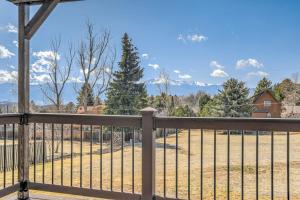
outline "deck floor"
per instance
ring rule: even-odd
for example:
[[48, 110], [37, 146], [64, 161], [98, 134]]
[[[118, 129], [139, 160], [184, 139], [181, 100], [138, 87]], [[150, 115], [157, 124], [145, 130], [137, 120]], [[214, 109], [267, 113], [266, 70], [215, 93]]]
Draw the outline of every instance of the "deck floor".
[[[92, 198], [80, 196], [74, 195], [69, 195], [57, 193], [43, 192], [39, 191], [35, 191], [31, 190], [30, 193], [31, 200], [104, 200], [106, 199], [96, 198]], [[11, 194], [6, 197], [2, 198], [4, 200], [16, 200], [17, 198], [17, 193], [13, 193], [15, 194]]]

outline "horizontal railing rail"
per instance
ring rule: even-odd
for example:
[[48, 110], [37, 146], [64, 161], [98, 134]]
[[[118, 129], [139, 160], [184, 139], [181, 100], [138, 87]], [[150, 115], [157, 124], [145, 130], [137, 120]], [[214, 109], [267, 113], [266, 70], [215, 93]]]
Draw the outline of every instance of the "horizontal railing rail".
[[202, 118], [190, 117], [192, 118], [186, 117], [155, 117], [155, 128], [169, 128], [192, 129], [208, 129], [231, 130], [248, 130], [269, 131], [300, 131], [300, 119], [292, 119], [270, 118]]
[[129, 127], [133, 127], [140, 128], [142, 124], [142, 117], [140, 116], [129, 116], [107, 115], [96, 115], [76, 114], [32, 114], [34, 113], [30, 114], [29, 115], [28, 123], [44, 123], [65, 124], [74, 124], [95, 125], [105, 125], [110, 126]]
[[20, 116], [22, 115], [18, 114], [0, 114], [0, 123], [1, 125], [6, 124], [20, 123]]

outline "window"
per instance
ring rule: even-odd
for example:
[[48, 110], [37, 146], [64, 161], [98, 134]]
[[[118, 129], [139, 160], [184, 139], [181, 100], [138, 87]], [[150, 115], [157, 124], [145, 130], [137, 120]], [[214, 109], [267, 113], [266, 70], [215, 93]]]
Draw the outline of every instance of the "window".
[[264, 107], [270, 107], [272, 104], [273, 103], [269, 100], [265, 100], [264, 103]]

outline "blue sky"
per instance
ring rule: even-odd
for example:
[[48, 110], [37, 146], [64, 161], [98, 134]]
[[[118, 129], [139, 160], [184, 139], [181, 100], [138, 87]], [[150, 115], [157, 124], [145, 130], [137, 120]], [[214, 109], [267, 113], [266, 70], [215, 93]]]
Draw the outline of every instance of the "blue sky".
[[[249, 87], [253, 87], [262, 76], [266, 76], [274, 82], [278, 82], [294, 73], [299, 71], [300, 57], [300, 28], [299, 24], [300, 18], [300, 1], [260, 0], [243, 1], [239, 0], [211, 0], [207, 1], [193, 0], [88, 0], [81, 2], [60, 4], [33, 38], [31, 46], [31, 52], [49, 52], [50, 40], [55, 37], [61, 35], [63, 42], [62, 54], [69, 41], [77, 42], [84, 36], [85, 23], [88, 19], [95, 24], [97, 30], [110, 29], [112, 36], [112, 43], [116, 46], [119, 60], [120, 56], [120, 40], [125, 31], [132, 38], [140, 53], [142, 65], [145, 69], [145, 80], [157, 79], [161, 69], [167, 71], [173, 80], [211, 84], [220, 84], [231, 76], [245, 81]], [[17, 24], [17, 8], [4, 0], [0, 0], [0, 83], [12, 81], [10, 76], [15, 76], [14, 72], [17, 68], [17, 49], [16, 45], [17, 35], [14, 29]], [[37, 73], [35, 81], [42, 80], [43, 73]], [[38, 60], [37, 56], [32, 56], [32, 64]], [[37, 8], [32, 8], [32, 14]]]

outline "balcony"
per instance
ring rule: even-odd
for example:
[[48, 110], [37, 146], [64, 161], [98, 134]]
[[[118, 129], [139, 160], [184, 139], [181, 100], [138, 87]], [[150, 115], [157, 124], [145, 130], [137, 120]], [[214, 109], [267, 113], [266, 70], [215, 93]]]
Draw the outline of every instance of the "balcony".
[[59, 193], [66, 195], [78, 195], [91, 198], [118, 199], [150, 199], [154, 196], [158, 199], [285, 199], [300, 199], [300, 193], [298, 189], [300, 185], [300, 120], [292, 119], [194, 118], [156, 117], [153, 110], [143, 110], [142, 116], [112, 116], [53, 114], [1, 115], [0, 119], [1, 137], [1, 145], [0, 152], [2, 159], [0, 165], [1, 197], [14, 193], [20, 188], [18, 178], [18, 126], [25, 126], [29, 128], [29, 154], [28, 158], [29, 188], [37, 198], [51, 199], [51, 195], [45, 196], [44, 192], [55, 192], [60, 199]]

